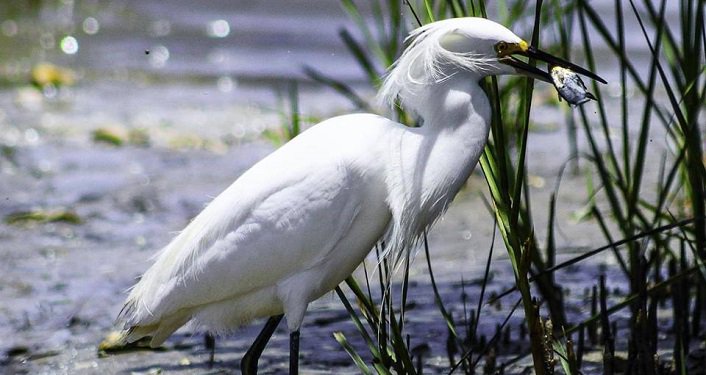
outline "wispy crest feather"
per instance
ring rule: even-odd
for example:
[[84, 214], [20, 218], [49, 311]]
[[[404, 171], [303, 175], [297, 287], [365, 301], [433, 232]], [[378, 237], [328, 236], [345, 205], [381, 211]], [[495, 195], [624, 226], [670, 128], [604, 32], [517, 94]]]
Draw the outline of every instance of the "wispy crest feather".
[[[385, 107], [392, 107], [398, 98], [404, 105], [410, 103], [418, 91], [425, 86], [441, 82], [451, 77], [459, 70], [482, 72], [489, 68], [490, 64], [497, 60], [485, 58], [471, 52], [456, 52], [448, 50], [440, 44], [443, 37], [459, 30], [459, 22], [463, 19], [451, 19], [425, 25], [412, 31], [405, 41], [408, 46], [400, 57], [391, 67], [377, 95], [378, 102]], [[452, 66], [456, 69], [447, 69]]]

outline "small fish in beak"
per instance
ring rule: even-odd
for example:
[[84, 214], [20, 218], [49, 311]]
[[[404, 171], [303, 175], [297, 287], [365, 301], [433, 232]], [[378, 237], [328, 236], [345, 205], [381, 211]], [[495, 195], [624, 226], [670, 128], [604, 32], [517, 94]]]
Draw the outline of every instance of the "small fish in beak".
[[570, 105], [577, 106], [582, 104], [590, 100], [597, 100], [594, 95], [587, 91], [586, 87], [579, 75], [570, 69], [559, 66], [550, 66], [550, 75], [553, 83], [560, 97], [565, 99]]

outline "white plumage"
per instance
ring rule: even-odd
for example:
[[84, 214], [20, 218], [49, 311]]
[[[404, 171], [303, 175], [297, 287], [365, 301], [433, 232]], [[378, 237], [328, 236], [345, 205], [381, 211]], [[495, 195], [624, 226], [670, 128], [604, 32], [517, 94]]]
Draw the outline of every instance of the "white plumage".
[[[127, 325], [135, 328], [128, 339], [132, 341], [144, 335], [153, 335], [152, 345], [158, 345], [191, 317], [211, 330], [219, 331], [233, 328], [254, 318], [272, 315], [286, 311], [290, 328], [298, 329], [307, 303], [339, 284], [338, 273], [351, 273], [368, 252], [357, 250], [364, 245], [369, 250], [382, 235], [391, 215], [385, 203], [384, 165], [375, 160], [385, 147], [370, 148], [370, 140], [384, 138], [386, 129], [400, 126], [379, 116], [362, 114], [336, 118], [317, 125], [256, 164], [209, 204], [157, 257], [156, 261], [130, 293], [126, 309]], [[360, 147], [365, 147], [368, 152], [360, 154]], [[341, 132], [351, 135], [342, 138]]]
[[129, 293], [123, 312], [129, 342], [144, 336], [152, 336], [151, 345], [159, 345], [174, 331], [190, 320], [212, 331], [230, 330], [255, 318], [285, 314], [290, 332], [298, 331], [308, 304], [333, 288], [351, 274], [378, 241], [385, 236], [389, 251], [397, 260], [444, 211], [471, 173], [488, 138], [491, 107], [477, 82], [486, 75], [519, 73], [548, 78], [509, 57], [512, 52], [527, 53], [527, 44], [503, 26], [484, 19], [464, 18], [437, 22], [418, 29], [411, 34], [408, 47], [389, 73], [379, 93], [381, 102], [392, 104], [397, 100], [408, 110], [415, 112], [423, 122], [420, 128], [411, 128], [374, 114], [355, 114], [333, 118], [314, 126], [252, 167], [216, 198], [175, 238], [157, 255], [154, 263]]

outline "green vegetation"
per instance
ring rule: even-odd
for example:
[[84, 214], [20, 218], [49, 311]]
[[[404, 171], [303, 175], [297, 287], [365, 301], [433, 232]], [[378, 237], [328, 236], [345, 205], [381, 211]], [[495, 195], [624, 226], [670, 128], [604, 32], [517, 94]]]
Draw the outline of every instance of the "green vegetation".
[[[515, 288], [494, 298], [493, 302], [518, 290], [528, 328], [534, 368], [537, 374], [553, 373], [558, 362], [567, 374], [580, 374], [585, 347], [602, 348], [605, 374], [614, 373], [620, 361], [632, 374], [687, 373], [686, 358], [695, 338], [703, 334], [703, 313], [706, 309], [706, 268], [702, 265], [706, 257], [706, 211], [703, 139], [698, 122], [706, 103], [706, 34], [704, 23], [706, 4], [703, 0], [683, 0], [678, 3], [679, 24], [665, 21], [667, 1], [614, 1], [615, 25], [608, 25], [590, 1], [496, 1], [497, 13], [490, 18], [509, 26], [533, 17], [532, 30], [514, 30], [522, 35], [531, 35], [531, 45], [538, 45], [541, 34], [554, 36], [555, 43], [541, 47], [566, 57], [580, 52], [589, 68], [595, 71], [594, 42], [607, 46], [611, 56], [600, 56], [616, 62], [619, 74], [619, 111], [608, 112], [602, 91], [595, 83], [591, 90], [598, 98], [596, 115], [582, 107], [566, 116], [574, 170], [587, 173], [585, 218], [595, 222], [605, 240], [593, 244], [596, 249], [557, 265], [555, 239], [556, 198], [551, 196], [547, 236], [541, 243], [536, 236], [528, 188], [526, 152], [534, 82], [525, 78], [488, 79], [483, 83], [493, 106], [492, 136], [480, 162], [492, 200], [492, 211], [509, 256], [515, 277]], [[419, 350], [411, 349], [405, 326], [408, 261], [405, 265], [400, 302], [392, 301], [388, 262], [383, 258], [377, 266], [379, 298], [375, 299], [367, 282], [367, 294], [352, 277], [346, 283], [357, 300], [358, 310], [341, 289], [336, 289], [370, 353], [359, 353], [341, 332], [334, 335], [363, 373], [420, 373]], [[407, 33], [406, 25], [462, 16], [488, 17], [485, 0], [373, 1], [370, 17], [351, 0], [340, 0], [364, 39], [358, 42], [350, 31], [341, 30], [341, 39], [362, 68], [373, 89], [379, 85], [384, 70], [403, 49], [402, 39]], [[554, 281], [555, 272], [609, 250], [616, 256], [623, 278], [630, 293], [620, 302], [608, 307], [605, 275], [591, 293], [592, 314], [575, 325], [567, 321], [563, 289]], [[428, 267], [441, 315], [448, 326], [451, 346], [463, 349], [459, 359], [449, 352], [450, 372], [474, 373], [481, 359], [486, 358], [485, 373], [503, 368], [495, 363], [497, 335], [480, 348], [472, 345], [477, 327], [481, 324], [485, 282], [467, 337], [463, 337], [438, 294], [425, 240]], [[673, 360], [665, 364], [657, 354], [658, 344], [657, 307], [666, 303], [672, 307]], [[358, 109], [371, 109], [365, 99], [344, 83], [307, 68], [307, 75], [348, 98]], [[629, 312], [627, 358], [618, 358], [615, 345], [616, 325], [611, 319], [617, 311]], [[649, 53], [649, 65], [637, 67], [626, 45], [626, 36], [642, 35], [639, 49]], [[650, 131], [660, 125], [669, 139], [654, 142]], [[640, 29], [625, 29], [624, 17], [634, 17]], [[579, 152], [578, 135], [584, 136], [588, 151]], [[411, 116], [399, 111], [398, 120], [411, 125]], [[484, 280], [488, 279], [491, 249]], [[627, 94], [632, 87], [638, 95]]]
[[13, 225], [24, 225], [32, 223], [39, 223], [60, 222], [72, 224], [81, 224], [82, 221], [79, 215], [73, 211], [61, 209], [55, 210], [39, 210], [25, 211], [8, 214], [5, 218], [5, 223]]
[[127, 144], [144, 147], [149, 146], [150, 142], [150, 138], [148, 132], [143, 129], [131, 129], [129, 130], [121, 128], [102, 127], [95, 129], [92, 133], [93, 141], [99, 143], [103, 143], [115, 146], [123, 146]]

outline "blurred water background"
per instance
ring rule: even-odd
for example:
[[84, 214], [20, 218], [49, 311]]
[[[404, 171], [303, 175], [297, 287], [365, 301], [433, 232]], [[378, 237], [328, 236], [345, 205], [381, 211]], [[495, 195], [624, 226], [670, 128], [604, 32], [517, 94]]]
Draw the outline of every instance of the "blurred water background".
[[[210, 1], [197, 4], [184, 0], [164, 2], [149, 0], [84, 1], [64, 0], [48, 1], [33, 0], [0, 2], [0, 124], [4, 130], [0, 136], [7, 142], [35, 141], [42, 130], [64, 134], [114, 124], [137, 128], [184, 127], [205, 136], [227, 136], [237, 140], [258, 134], [267, 126], [275, 126], [276, 117], [262, 118], [262, 114], [277, 114], [279, 98], [289, 80], [301, 81], [302, 105], [304, 113], [326, 116], [347, 110], [347, 103], [338, 96], [309, 83], [303, 73], [303, 67], [308, 66], [358, 88], [366, 87], [363, 73], [341, 42], [338, 32], [344, 27], [359, 35], [338, 2], [330, 0], [258, 1]], [[49, 103], [33, 92], [21, 88], [28, 82], [32, 69], [43, 61], [70, 69], [74, 73], [76, 85], [54, 92], [54, 87], [46, 88], [48, 97], [60, 96]], [[649, 57], [640, 33], [628, 33], [627, 48], [638, 61]], [[614, 83], [618, 73], [611, 70], [610, 61], [599, 60], [600, 73]], [[605, 24], [613, 25], [612, 1], [601, 0], [598, 8], [605, 7]], [[529, 34], [531, 18], [528, 14], [527, 24], [510, 26], [519, 35]], [[677, 20], [676, 2], [669, 2], [667, 16], [673, 22]], [[405, 13], [407, 26], [413, 27], [412, 17]], [[613, 85], [609, 88], [617, 95], [619, 88]], [[556, 36], [545, 32], [549, 42]], [[364, 11], [369, 4], [358, 2]]]
[[[107, 363], [95, 360], [95, 344], [111, 328], [126, 289], [147, 265], [146, 259], [240, 173], [275, 147], [260, 137], [263, 131], [281, 126], [285, 95], [292, 81], [298, 82], [301, 111], [312, 121], [351, 110], [350, 102], [305, 78], [304, 65], [345, 82], [368, 98], [374, 95], [357, 64], [340, 40], [339, 29], [349, 27], [355, 37], [359, 34], [336, 0], [213, 0], [200, 2], [144, 0], [31, 0], [0, 2], [0, 216], [37, 208], [71, 207], [83, 220], [83, 225], [48, 224], [23, 229], [0, 223], [0, 335], [10, 339], [0, 341], [1, 351], [25, 350], [36, 358], [12, 370], [93, 373]], [[430, 239], [444, 294], [457, 297], [464, 272], [468, 281], [478, 276], [492, 239], [492, 220], [479, 197], [487, 190], [481, 176], [475, 176]], [[529, 147], [533, 197], [546, 207], [556, 173], [568, 155], [564, 107], [536, 105]], [[584, 203], [583, 180], [568, 180], [563, 185], [558, 216], [559, 247], [570, 252], [595, 246], [595, 233], [571, 219]], [[420, 282], [422, 314], [411, 324], [429, 338], [445, 337], [445, 327], [437, 315], [421, 262], [416, 262], [412, 277]], [[323, 366], [353, 367], [350, 361], [330, 337], [331, 327], [303, 338], [303, 356], [317, 362], [315, 354], [321, 341], [333, 352]], [[337, 300], [329, 298], [317, 305], [305, 324], [318, 324], [316, 319], [329, 319], [340, 330], [351, 329]], [[627, 48], [641, 70], [650, 57], [633, 17], [626, 17], [626, 25], [637, 32], [627, 35]], [[599, 58], [597, 72], [612, 83], [605, 87], [608, 102], [621, 94], [615, 61]], [[98, 128], [139, 137], [132, 146], [119, 148], [93, 142]], [[130, 357], [110, 360], [110, 371], [144, 363], [179, 362], [181, 354], [161, 354], [162, 358]], [[64, 75], [63, 82], [46, 85], [31, 84], [41, 63], [51, 63]], [[589, 268], [562, 276], [565, 283], [580, 291], [596, 274]], [[251, 327], [229, 344], [232, 366], [258, 327]], [[507, 267], [495, 272], [497, 291], [513, 284]], [[613, 1], [599, 0], [607, 24], [614, 25]], [[286, 363], [286, 335], [281, 335], [273, 344], [282, 363]], [[529, 39], [532, 14], [525, 23], [510, 28]], [[184, 335], [178, 340], [190, 342], [197, 356], [204, 357], [198, 339]], [[539, 104], [555, 94], [549, 86], [538, 87]], [[676, 2], [667, 2], [668, 20], [677, 23]], [[413, 18], [405, 11], [406, 25], [414, 27]], [[537, 223], [538, 233], [542, 238], [544, 223]], [[432, 349], [444, 352], [439, 341]], [[629, 104], [641, 109], [641, 100]], [[203, 366], [188, 370], [199, 374]], [[495, 312], [501, 317], [507, 306]], [[544, 33], [549, 43], [554, 34]], [[494, 254], [502, 259], [502, 248]]]

